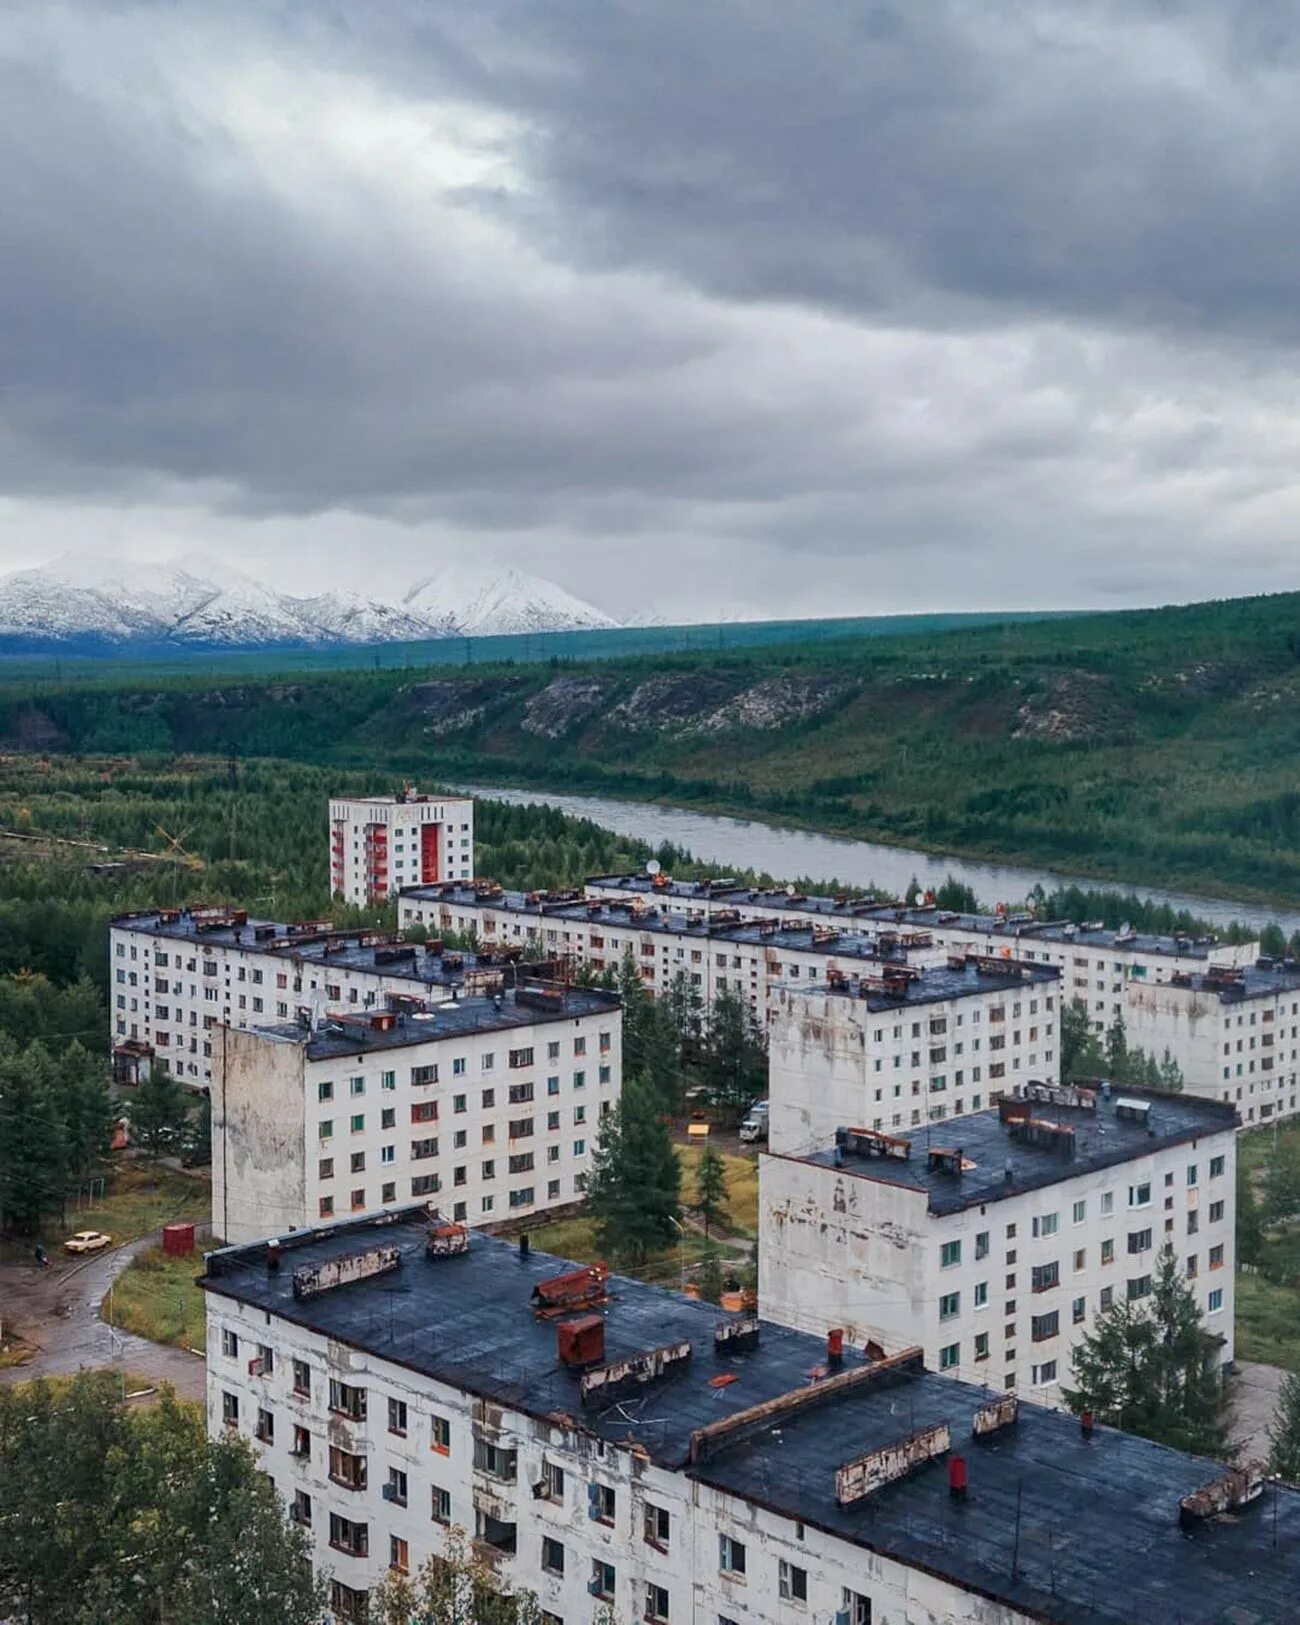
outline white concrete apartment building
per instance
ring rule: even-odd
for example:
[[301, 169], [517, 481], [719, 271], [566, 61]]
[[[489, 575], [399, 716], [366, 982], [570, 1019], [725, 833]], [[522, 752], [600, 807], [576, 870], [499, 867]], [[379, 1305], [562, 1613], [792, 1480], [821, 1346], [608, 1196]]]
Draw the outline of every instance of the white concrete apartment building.
[[1056, 970], [997, 958], [957, 957], [918, 974], [886, 968], [882, 974], [837, 975], [831, 984], [809, 988], [774, 988], [769, 1043], [770, 1149], [800, 1155], [829, 1145], [836, 1129], [849, 1122], [893, 1134], [983, 1107], [1019, 1081], [1059, 1076], [1059, 978]]
[[1160, 1250], [1168, 1243], [1199, 1304], [1222, 1364], [1233, 1359], [1236, 1114], [1231, 1106], [1187, 1096], [1031, 1084], [989, 1108], [904, 1137], [845, 1127], [812, 1155], [766, 1155], [760, 1165], [759, 1295], [765, 1316], [818, 1335], [836, 1326], [857, 1346], [874, 1344], [887, 1353], [918, 1344], [932, 1369], [1055, 1405], [1071, 1375], [1072, 1349], [1110, 1302], [1149, 1293]]
[[451, 1000], [427, 1010], [328, 1013], [319, 1023], [215, 1029], [212, 1092], [214, 1232], [228, 1242], [248, 1241], [274, 1230], [303, 1229], [338, 1216], [379, 1210], [417, 1199], [437, 1200], [457, 1220], [476, 1225], [526, 1217], [580, 1203], [601, 1120], [618, 1100], [621, 1086], [621, 1007], [615, 994], [523, 980], [496, 996]]
[[383, 902], [406, 886], [448, 879], [468, 879], [474, 874], [474, 804], [471, 798], [422, 795], [411, 786], [394, 795], [331, 798], [329, 805], [330, 876], [332, 893], [355, 905]]
[[407, 944], [398, 933], [337, 931], [327, 922], [287, 923], [249, 917], [245, 911], [222, 905], [141, 912], [115, 918], [110, 925], [110, 992], [114, 1066], [120, 1081], [133, 1083], [155, 1058], [193, 1089], [206, 1089], [212, 1082], [213, 1031], [220, 1025], [243, 1027], [294, 1020], [326, 1009], [365, 1010], [413, 1000], [430, 1005], [459, 993], [493, 992], [508, 980], [521, 951], [509, 947], [477, 954], [443, 950], [441, 943]]
[[706, 920], [653, 902], [585, 899], [578, 893], [519, 893], [486, 882], [475, 887], [452, 884], [408, 890], [399, 900], [399, 925], [421, 925], [431, 932], [473, 932], [483, 949], [508, 945], [540, 955], [563, 957], [596, 970], [617, 969], [629, 951], [649, 991], [664, 992], [679, 973], [686, 976], [706, 1007], [724, 990], [743, 995], [762, 1019], [772, 1010], [778, 984], [810, 985], [855, 968], [944, 966], [948, 956], [927, 933], [884, 926], [869, 932], [852, 931], [816, 922], [744, 921], [722, 912]]
[[364, 1620], [370, 1592], [391, 1569], [413, 1572], [465, 1532], [470, 1552], [510, 1587], [536, 1593], [545, 1625], [586, 1625], [596, 1617], [671, 1625], [1024, 1625], [1033, 1622], [1216, 1624], [1232, 1617], [1278, 1625], [1294, 1616], [1294, 1578], [1300, 1559], [1300, 1493], [1279, 1487], [1262, 1510], [1234, 1512], [1260, 1490], [1259, 1480], [1100, 1426], [1088, 1437], [1069, 1416], [924, 1371], [917, 1350], [880, 1362], [771, 1322], [736, 1318], [662, 1289], [573, 1266], [406, 1210], [383, 1222], [347, 1223], [206, 1258], [208, 1428], [244, 1438], [309, 1538], [337, 1620]]
[[1181, 973], [1158, 985], [1129, 984], [1125, 1010], [1128, 1040], [1159, 1056], [1168, 1048], [1182, 1069], [1186, 1092], [1235, 1105], [1244, 1128], [1254, 1127], [1294, 1115], [1298, 1108], [1300, 1060], [1300, 967], [1265, 958], [1247, 966], [1197, 973]]
[[931, 905], [875, 904], [842, 896], [795, 893], [791, 888], [753, 889], [724, 880], [673, 881], [668, 876], [633, 873], [590, 877], [584, 886], [587, 896], [610, 899], [653, 901], [697, 919], [711, 919], [720, 912], [744, 920], [797, 920], [866, 933], [885, 929], [926, 933], [941, 950], [1005, 957], [1050, 966], [1061, 972], [1063, 998], [1083, 1000], [1099, 1030], [1127, 1012], [1126, 989], [1166, 982], [1174, 976], [1202, 972], [1213, 966], [1253, 965], [1260, 949], [1257, 941], [1229, 945], [1212, 937], [1173, 936], [1039, 919], [1027, 913], [972, 914], [941, 910]]

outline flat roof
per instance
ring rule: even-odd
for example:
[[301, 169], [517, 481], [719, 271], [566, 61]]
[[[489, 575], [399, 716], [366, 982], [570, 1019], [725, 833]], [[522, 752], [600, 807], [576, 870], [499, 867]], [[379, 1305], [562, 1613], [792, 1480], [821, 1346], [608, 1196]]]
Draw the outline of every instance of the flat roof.
[[[999, 1106], [921, 1126], [900, 1136], [911, 1143], [910, 1159], [856, 1154], [851, 1149], [830, 1147], [797, 1160], [832, 1168], [841, 1174], [926, 1192], [928, 1211], [943, 1215], [1070, 1180], [1082, 1174], [1144, 1157], [1156, 1150], [1190, 1142], [1208, 1134], [1235, 1132], [1238, 1117], [1234, 1105], [1195, 1096], [1108, 1085], [1087, 1091], [1096, 1101], [1095, 1110], [1075, 1107], [1047, 1099], [1030, 1099], [1031, 1117], [1074, 1130], [1072, 1157], [1053, 1147], [1050, 1135], [1040, 1143], [1019, 1138], [1001, 1118]], [[960, 1174], [930, 1164], [930, 1150], [960, 1149], [964, 1167]], [[1126, 1100], [1147, 1106], [1141, 1118], [1121, 1114], [1118, 1109]]]
[[961, 963], [954, 962], [926, 967], [909, 980], [898, 979], [896, 994], [882, 989], [877, 980], [848, 975], [835, 983], [819, 983], [792, 991], [802, 995], [820, 995], [861, 1001], [870, 1012], [879, 1013], [965, 997], [1018, 990], [1025, 987], [1058, 982], [1061, 976], [1057, 968], [1016, 961], [969, 959]]
[[1180, 988], [1217, 996], [1224, 1003], [1234, 1003], [1267, 998], [1300, 990], [1300, 965], [1294, 959], [1242, 966], [1236, 974], [1230, 975], [1224, 972], [1197, 972], [1177, 974], [1160, 987]]
[[331, 803], [361, 805], [425, 805], [434, 803], [443, 804], [472, 805], [475, 798], [458, 794], [445, 795], [426, 793], [398, 795], [394, 793], [382, 793], [371, 795], [333, 795], [329, 798]]
[[658, 883], [644, 872], [590, 876], [585, 884], [624, 891], [632, 895], [670, 898], [683, 903], [760, 906], [840, 919], [909, 926], [919, 929], [943, 927], [1013, 939], [1026, 937], [1105, 950], [1208, 960], [1220, 941], [1216, 936], [1187, 937], [1141, 932], [1124, 933], [1102, 926], [1080, 926], [1068, 921], [1038, 921], [1025, 914], [998, 915], [947, 911], [932, 907], [911, 907], [900, 901], [881, 903], [862, 898], [793, 892], [788, 887], [752, 888], [722, 881], [677, 881], [661, 876]]
[[[1074, 1418], [1021, 1402], [1018, 1423], [976, 1443], [971, 1420], [991, 1393], [908, 1364], [765, 1421], [758, 1419], [691, 1465], [691, 1432], [822, 1380], [826, 1346], [817, 1338], [766, 1322], [750, 1352], [715, 1355], [713, 1328], [728, 1317], [709, 1304], [613, 1275], [604, 1308], [607, 1362], [688, 1340], [692, 1357], [633, 1396], [583, 1405], [578, 1373], [558, 1362], [555, 1323], [535, 1318], [530, 1297], [536, 1284], [576, 1265], [473, 1231], [464, 1255], [428, 1259], [423, 1211], [408, 1207], [389, 1215], [284, 1237], [279, 1270], [267, 1270], [265, 1243], [209, 1254], [203, 1284], [214, 1312], [223, 1296], [529, 1416], [648, 1453], [655, 1462], [1037, 1618], [1063, 1625], [1134, 1625], [1135, 1620], [1188, 1625], [1278, 1625], [1295, 1618], [1295, 1588], [1300, 1556], [1300, 1492], [1272, 1485], [1252, 1507], [1183, 1532], [1179, 1525], [1179, 1500], [1220, 1476], [1223, 1466], [1099, 1426], [1087, 1440]], [[969, 1469], [969, 1496], [952, 1500], [943, 1461], [930, 1462], [864, 1499], [841, 1508], [834, 1495], [837, 1466], [943, 1422]], [[398, 1247], [400, 1270], [295, 1300], [293, 1270], [384, 1244]], [[846, 1351], [844, 1371], [864, 1367], [862, 1356]], [[737, 1379], [721, 1388], [709, 1384], [718, 1373]]]
[[210, 945], [268, 954], [291, 962], [366, 971], [427, 986], [457, 987], [474, 975], [499, 973], [518, 960], [518, 949], [450, 950], [405, 941], [400, 932], [333, 929], [331, 922], [292, 922], [249, 916], [235, 924], [234, 916], [243, 910], [229, 910], [230, 923], [202, 926], [203, 909], [165, 910], [143, 911], [114, 917], [109, 924], [114, 928], [187, 943], [199, 948]]
[[274, 1042], [290, 1042], [304, 1047], [308, 1060], [322, 1060], [394, 1050], [432, 1042], [450, 1041], [493, 1032], [617, 1013], [622, 1003], [617, 994], [600, 989], [568, 988], [553, 1007], [540, 1000], [531, 1003], [526, 989], [505, 990], [499, 997], [472, 997], [441, 1003], [433, 1010], [408, 1015], [399, 1013], [389, 1027], [371, 1027], [367, 1018], [372, 1012], [348, 1010], [335, 1017], [328, 1011], [314, 1031], [294, 1023], [261, 1024], [245, 1030]]

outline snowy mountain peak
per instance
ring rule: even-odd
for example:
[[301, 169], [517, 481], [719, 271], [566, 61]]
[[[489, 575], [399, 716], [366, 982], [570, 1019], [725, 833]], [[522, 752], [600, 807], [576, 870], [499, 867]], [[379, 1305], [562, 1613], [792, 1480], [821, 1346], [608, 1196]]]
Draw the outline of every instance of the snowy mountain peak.
[[195, 553], [160, 563], [142, 563], [71, 552], [37, 568], [18, 571], [0, 579], [0, 640], [35, 645], [80, 641], [112, 645], [134, 642], [234, 646], [392, 642], [443, 636], [475, 636], [616, 626], [617, 622], [552, 583], [511, 568], [453, 565], [421, 580], [397, 603], [336, 590], [302, 598], [280, 593], [222, 560]]

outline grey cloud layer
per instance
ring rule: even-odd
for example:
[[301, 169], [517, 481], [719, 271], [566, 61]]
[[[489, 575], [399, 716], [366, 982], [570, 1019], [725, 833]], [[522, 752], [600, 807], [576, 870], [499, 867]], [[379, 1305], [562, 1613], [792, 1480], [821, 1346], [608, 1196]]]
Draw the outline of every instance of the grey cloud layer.
[[[1080, 602], [1222, 591], [1209, 562], [1231, 545], [1251, 586], [1287, 584], [1295, 519], [1293, 366], [1300, 105], [1296, 25], [1281, 5], [1037, 4], [935, 0], [923, 6], [584, 0], [432, 8], [390, 5], [30, 7], [0, 21], [0, 311], [0, 483], [27, 538], [62, 504], [187, 502], [240, 550], [261, 518], [351, 512], [386, 526], [396, 549], [487, 535], [532, 568], [543, 544], [565, 583], [621, 608], [688, 567], [722, 594], [746, 558], [746, 609], [918, 603], [899, 560], [942, 557], [947, 602]], [[815, 597], [799, 558], [833, 560], [843, 579]]]

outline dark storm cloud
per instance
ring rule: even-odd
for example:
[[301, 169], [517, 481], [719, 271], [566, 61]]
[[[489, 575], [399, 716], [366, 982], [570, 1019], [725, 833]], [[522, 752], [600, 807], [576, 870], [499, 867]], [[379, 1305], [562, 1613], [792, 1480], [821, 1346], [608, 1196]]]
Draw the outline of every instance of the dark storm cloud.
[[[937, 589], [905, 578], [900, 560], [941, 557], [948, 600], [1068, 602], [1221, 590], [1216, 554], [1231, 544], [1266, 581], [1288, 571], [1298, 433], [1292, 392], [1300, 119], [1296, 25], [1282, 6], [956, 3], [907, 4], [572, 0], [449, 7], [402, 4], [93, 5], [10, 9], [0, 26], [0, 490], [14, 505], [9, 534], [62, 540], [95, 502], [192, 515], [205, 543], [265, 549], [258, 521], [350, 513], [387, 525], [392, 551], [487, 535], [533, 566], [540, 545], [568, 585], [624, 600], [684, 572], [750, 593], [774, 607], [832, 608]], [[324, 559], [346, 560], [350, 541], [325, 526]]]

